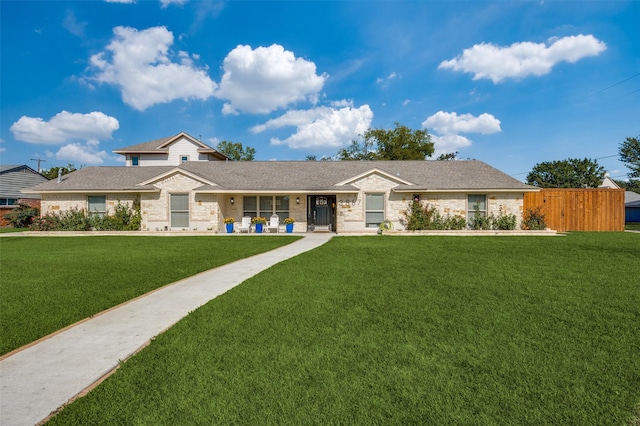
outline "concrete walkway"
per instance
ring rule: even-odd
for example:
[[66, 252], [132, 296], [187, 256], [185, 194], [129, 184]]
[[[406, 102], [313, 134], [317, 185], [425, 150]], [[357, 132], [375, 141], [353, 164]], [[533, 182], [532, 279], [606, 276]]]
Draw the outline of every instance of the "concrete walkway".
[[167, 286], [156, 291], [98, 315], [43, 340], [0, 361], [0, 426], [34, 425], [45, 419], [52, 413], [115, 369], [121, 360], [125, 360], [158, 335], [200, 306], [258, 273], [280, 262], [317, 247], [328, 241], [334, 234], [309, 234], [302, 239], [284, 247], [208, 271]]

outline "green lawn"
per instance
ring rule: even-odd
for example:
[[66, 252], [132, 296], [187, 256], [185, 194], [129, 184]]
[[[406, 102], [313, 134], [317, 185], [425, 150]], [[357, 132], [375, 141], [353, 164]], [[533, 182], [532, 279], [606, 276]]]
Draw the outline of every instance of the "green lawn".
[[29, 228], [20, 228], [6, 227], [2, 227], [4, 228], [0, 228], [0, 233], [12, 233], [29, 231]]
[[537, 425], [637, 425], [640, 418], [640, 235], [620, 233], [589, 233], [555, 237], [339, 237], [320, 248], [276, 265], [205, 305], [160, 336], [94, 390], [65, 409], [50, 422], [63, 425], [160, 424], [302, 424]]
[[1, 355], [73, 323], [165, 285], [206, 270], [287, 244], [298, 238], [287, 236], [278, 237], [238, 238], [232, 236], [200, 237], [89, 236], [83, 237], [0, 237], [1, 292], [0, 305], [0, 323], [2, 327], [0, 346]]
[[625, 225], [625, 230], [629, 230], [640, 231], [640, 222], [627, 222]]

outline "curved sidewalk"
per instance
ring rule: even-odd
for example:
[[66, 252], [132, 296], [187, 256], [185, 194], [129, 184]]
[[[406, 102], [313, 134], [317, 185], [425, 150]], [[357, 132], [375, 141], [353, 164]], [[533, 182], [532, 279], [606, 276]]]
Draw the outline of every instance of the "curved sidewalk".
[[0, 426], [35, 425], [115, 369], [121, 360], [125, 360], [146, 345], [150, 340], [170, 327], [195, 309], [253, 276], [277, 263], [318, 247], [328, 241], [334, 234], [311, 234], [289, 245], [207, 271], [177, 282], [100, 314], [41, 341], [0, 361]]

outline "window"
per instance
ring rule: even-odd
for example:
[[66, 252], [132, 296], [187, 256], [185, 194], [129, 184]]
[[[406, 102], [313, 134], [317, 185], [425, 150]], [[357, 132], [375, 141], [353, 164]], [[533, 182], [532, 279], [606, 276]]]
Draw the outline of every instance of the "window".
[[289, 216], [289, 196], [243, 196], [243, 216], [248, 216], [252, 217], [259, 216], [269, 219], [273, 214], [277, 214], [282, 222], [285, 218]]
[[468, 214], [467, 219], [469, 220], [475, 216], [477, 206], [478, 211], [481, 216], [486, 216], [487, 214], [486, 195], [471, 194], [473, 195], [468, 195], [468, 205], [467, 203]]
[[132, 156], [131, 158], [131, 162], [132, 166], [139, 166], [139, 157], [137, 156]]
[[189, 203], [188, 194], [171, 194], [170, 204], [171, 214], [170, 220], [170, 224], [172, 228], [189, 228]]
[[0, 201], [0, 206], [12, 206], [16, 204], [17, 204], [17, 199], [11, 198], [1, 198]]
[[88, 211], [90, 216], [94, 216], [103, 217], [106, 213], [106, 196], [88, 196]]
[[365, 194], [365, 225], [367, 228], [378, 227], [380, 223], [384, 220], [384, 194]]
[[244, 196], [243, 199], [243, 207], [244, 209], [243, 216], [246, 216], [253, 217], [257, 216], [258, 209], [257, 208], [257, 197], [255, 196]]
[[189, 161], [189, 156], [187, 155], [183, 155], [181, 156], [180, 157], [180, 163], [183, 163]]

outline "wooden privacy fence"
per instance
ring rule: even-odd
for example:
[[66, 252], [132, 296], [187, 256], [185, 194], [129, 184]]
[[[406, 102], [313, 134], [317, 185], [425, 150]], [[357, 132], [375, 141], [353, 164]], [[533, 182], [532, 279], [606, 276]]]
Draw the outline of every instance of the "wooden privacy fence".
[[593, 189], [566, 188], [545, 188], [538, 192], [529, 192], [524, 194], [524, 210], [542, 207], [541, 211], [545, 216], [545, 220], [547, 227], [559, 232], [570, 231], [624, 231], [625, 223], [625, 212], [624, 189], [597, 188]]

